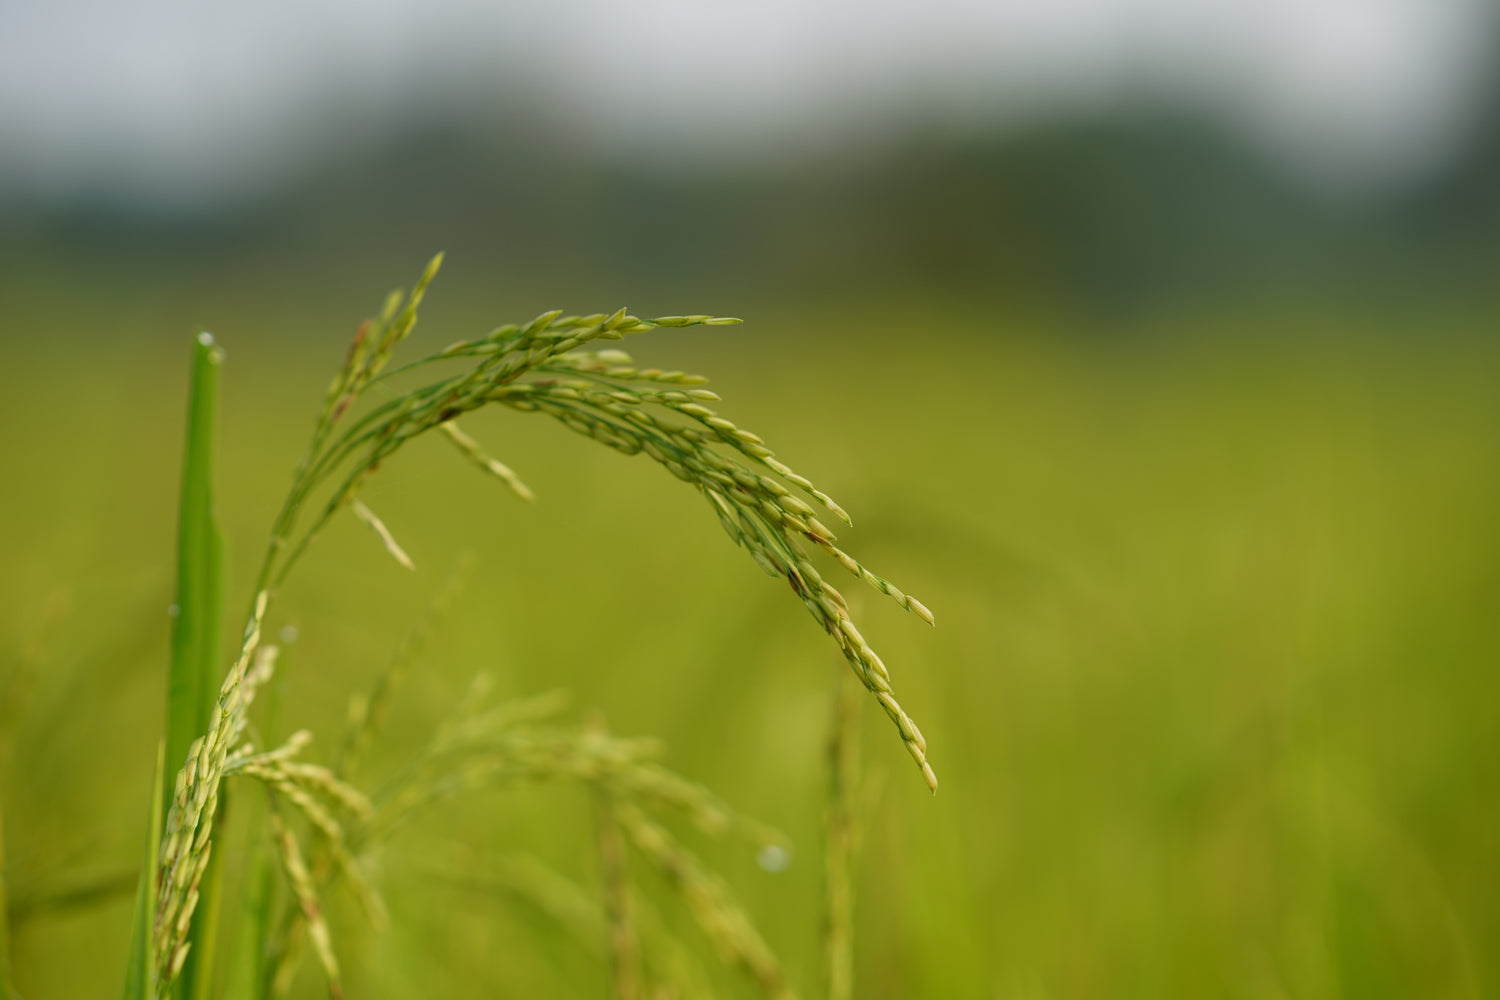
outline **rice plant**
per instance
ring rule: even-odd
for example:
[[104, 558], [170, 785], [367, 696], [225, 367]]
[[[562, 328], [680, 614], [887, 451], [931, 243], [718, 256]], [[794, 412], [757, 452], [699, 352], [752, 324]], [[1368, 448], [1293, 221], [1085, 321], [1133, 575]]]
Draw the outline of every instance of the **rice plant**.
[[[549, 781], [576, 783], [592, 790], [604, 886], [597, 902], [572, 891], [563, 878], [524, 860], [509, 869], [511, 887], [543, 900], [608, 955], [616, 998], [697, 994], [693, 962], [648, 925], [635, 903], [623, 859], [630, 851], [663, 874], [720, 958], [773, 998], [793, 995], [785, 974], [729, 888], [654, 817], [662, 811], [679, 813], [710, 834], [736, 834], [779, 851], [781, 835], [739, 815], [710, 792], [660, 765], [654, 742], [613, 736], [599, 719], [559, 722], [566, 698], [558, 693], [494, 704], [481, 677], [399, 773], [367, 788], [361, 766], [414, 654], [451, 593], [450, 586], [367, 690], [351, 698], [349, 721], [329, 765], [305, 759], [312, 735], [302, 730], [275, 742], [272, 718], [252, 726], [251, 711], [277, 669], [279, 647], [266, 639], [283, 585], [333, 519], [346, 511], [365, 523], [398, 564], [412, 565], [401, 544], [361, 496], [372, 476], [406, 443], [432, 431], [524, 501], [534, 497], [519, 477], [458, 425], [462, 417], [492, 405], [543, 415], [624, 455], [644, 454], [700, 494], [729, 537], [769, 576], [786, 582], [889, 718], [929, 788], [938, 787], [924, 737], [895, 696], [889, 671], [855, 626], [845, 599], [813, 563], [817, 552], [931, 625], [928, 609], [846, 553], [817, 509], [848, 525], [850, 517], [826, 493], [778, 459], [762, 439], [709, 408], [718, 399], [701, 376], [640, 366], [609, 343], [661, 327], [726, 326], [738, 319], [700, 315], [639, 318], [626, 313], [567, 315], [555, 310], [403, 364], [395, 359], [442, 260], [437, 256], [409, 294], [391, 293], [378, 315], [360, 325], [317, 413], [311, 438], [272, 526], [237, 655], [224, 673], [214, 654], [222, 612], [222, 546], [212, 506], [213, 418], [221, 353], [206, 333], [197, 340], [183, 486], [168, 718], [153, 804], [125, 995], [133, 999], [212, 996], [216, 965], [219, 853], [230, 776], [251, 779], [263, 789], [272, 848], [251, 858], [248, 984], [235, 984], [252, 997], [281, 997], [308, 951], [322, 969], [331, 996], [342, 996], [342, 976], [323, 901], [335, 883], [350, 890], [373, 926], [384, 925], [387, 909], [363, 859], [424, 806], [480, 787]], [[841, 694], [830, 751], [828, 979], [830, 996], [850, 996], [849, 867], [854, 853], [852, 703]], [[278, 867], [289, 891], [278, 909], [267, 881]]]

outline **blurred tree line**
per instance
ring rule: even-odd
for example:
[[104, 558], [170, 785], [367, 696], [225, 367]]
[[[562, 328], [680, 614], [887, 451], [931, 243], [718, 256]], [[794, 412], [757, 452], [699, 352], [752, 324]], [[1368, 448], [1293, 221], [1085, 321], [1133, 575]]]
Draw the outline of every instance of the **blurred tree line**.
[[404, 271], [435, 247], [490, 264], [515, 280], [545, 287], [631, 289], [793, 300], [826, 295], [879, 297], [894, 290], [1077, 310], [1093, 324], [1140, 317], [1165, 308], [1263, 296], [1380, 299], [1402, 296], [1492, 297], [1488, 278], [1500, 248], [1500, 87], [1496, 85], [1460, 155], [1441, 170], [1375, 197], [1347, 198], [1297, 182], [1212, 118], [1162, 107], [1044, 120], [983, 135], [914, 129], [873, 147], [737, 166], [699, 159], [686, 164], [606, 157], [531, 113], [500, 111], [487, 118], [432, 118], [311, 155], [304, 169], [267, 194], [187, 212], [154, 211], [107, 197], [0, 208], [0, 254], [10, 262], [88, 259], [113, 266], [336, 267], [341, 261]]

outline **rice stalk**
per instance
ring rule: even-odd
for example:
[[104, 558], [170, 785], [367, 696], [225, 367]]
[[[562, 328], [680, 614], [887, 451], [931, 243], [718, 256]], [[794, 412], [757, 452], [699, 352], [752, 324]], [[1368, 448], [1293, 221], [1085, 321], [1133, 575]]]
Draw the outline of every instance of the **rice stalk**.
[[[895, 697], [889, 671], [855, 627], [844, 598], [811, 563], [815, 548], [928, 624], [934, 620], [925, 606], [852, 558], [817, 516], [811, 501], [847, 524], [850, 517], [832, 498], [778, 459], [762, 439], [703, 405], [718, 400], [697, 375], [635, 366], [624, 351], [593, 346], [660, 327], [727, 326], [739, 320], [699, 314], [642, 319], [626, 313], [563, 316], [560, 310], [544, 313], [524, 325], [507, 325], [391, 371], [388, 364], [417, 321], [418, 307], [441, 263], [441, 254], [431, 260], [411, 294], [389, 296], [378, 317], [362, 325], [332, 381], [285, 500], [272, 525], [242, 646], [186, 751], [174, 787], [159, 854], [161, 891], [153, 925], [159, 995], [170, 989], [199, 936], [189, 930], [209, 865], [226, 761], [239, 744], [256, 686], [270, 670], [261, 671], [260, 635], [269, 607], [284, 581], [332, 519], [348, 507], [369, 524], [398, 562], [411, 560], [359, 497], [367, 481], [408, 442], [438, 428], [464, 455], [525, 497], [531, 492], [453, 423], [460, 417], [493, 404], [545, 415], [623, 454], [645, 454], [702, 494], [727, 532], [765, 573], [784, 579], [889, 716], [930, 788], [937, 789], [925, 738]], [[405, 812], [437, 797], [496, 780], [604, 779], [695, 808], [697, 821], [713, 827], [716, 809], [647, 766], [650, 748], [638, 741], [580, 738], [579, 733], [534, 727], [512, 732], [497, 719], [477, 715], [457, 723], [450, 745], [434, 744], [403, 786], [380, 802], [361, 835], [386, 834]], [[266, 760], [254, 766], [324, 834], [339, 866], [340, 845], [307, 788], [285, 761]], [[643, 817], [626, 831], [663, 863], [676, 856]], [[674, 869], [702, 915], [716, 896], [684, 862]], [[740, 957], [771, 993], [775, 984], [748, 936]], [[374, 718], [379, 689], [350, 715], [354, 743]], [[441, 365], [450, 371], [414, 388], [396, 390], [392, 379]], [[382, 400], [366, 403], [367, 391], [378, 386]], [[293, 880], [300, 907], [307, 910], [307, 897]], [[283, 865], [293, 857], [282, 843]]]

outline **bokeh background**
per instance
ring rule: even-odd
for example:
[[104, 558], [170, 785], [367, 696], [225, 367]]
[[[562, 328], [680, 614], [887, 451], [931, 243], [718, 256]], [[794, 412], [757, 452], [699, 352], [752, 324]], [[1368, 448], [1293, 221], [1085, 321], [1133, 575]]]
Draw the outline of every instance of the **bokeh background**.
[[[227, 349], [218, 503], [231, 540], [231, 609], [243, 607], [265, 533], [331, 373], [358, 321], [440, 249], [449, 253], [411, 348], [434, 347], [551, 309], [743, 315], [743, 327], [655, 333], [632, 344], [643, 362], [710, 373], [728, 416], [760, 433], [853, 512], [850, 549], [935, 609], [934, 632], [870, 594], [861, 607], [944, 783], [931, 798], [873, 703], [864, 713], [864, 758], [872, 789], [857, 892], [860, 997], [1482, 997], [1500, 995], [1500, 367], [1500, 11], [1486, 0], [809, 0], [504, 3], [386, 0], [199, 4], [169, 0], [0, 2], [0, 455], [0, 789], [15, 987], [27, 999], [111, 995], [122, 974], [152, 755], [161, 720], [189, 335], [206, 326]], [[539, 492], [520, 505], [437, 443], [414, 447], [377, 478], [368, 497], [418, 563], [405, 574], [352, 522], [333, 529], [286, 594], [288, 724], [330, 734], [463, 551], [479, 565], [405, 691], [383, 753], [397, 763], [482, 670], [508, 695], [565, 687], [622, 733], [661, 736], [668, 763], [793, 837], [793, 865], [769, 874], [742, 847], [689, 840], [729, 875], [806, 996], [820, 993], [822, 749], [840, 658], [791, 599], [731, 548], [697, 499], [643, 459], [627, 460], [537, 419], [507, 411], [470, 427]], [[603, 996], [607, 969], [536, 913], [431, 873], [452, 858], [531, 852], [591, 885], [587, 797], [557, 788], [476, 796], [409, 830], [382, 861], [396, 925], [375, 939], [343, 903], [334, 914], [352, 996]], [[723, 996], [751, 995], [726, 973]]]

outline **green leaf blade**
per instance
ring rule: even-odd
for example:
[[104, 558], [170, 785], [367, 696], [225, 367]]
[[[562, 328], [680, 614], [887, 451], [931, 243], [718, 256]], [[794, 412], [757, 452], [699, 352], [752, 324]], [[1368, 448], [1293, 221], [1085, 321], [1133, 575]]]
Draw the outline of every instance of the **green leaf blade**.
[[174, 768], [181, 766], [194, 739], [206, 732], [217, 689], [217, 660], [222, 621], [224, 542], [215, 518], [212, 482], [219, 376], [224, 356], [209, 334], [200, 332], [194, 344], [179, 516], [177, 584], [168, 687], [168, 726], [167, 759]]
[[[224, 540], [215, 516], [213, 481], [219, 381], [224, 355], [210, 334], [201, 331], [194, 340], [179, 514], [177, 585], [168, 684], [167, 759], [175, 769], [186, 760], [192, 741], [208, 732], [219, 685], [224, 588]], [[214, 863], [205, 877], [190, 939], [196, 942], [177, 982], [175, 996], [198, 996], [195, 979], [211, 979], [217, 911], [218, 866]]]

